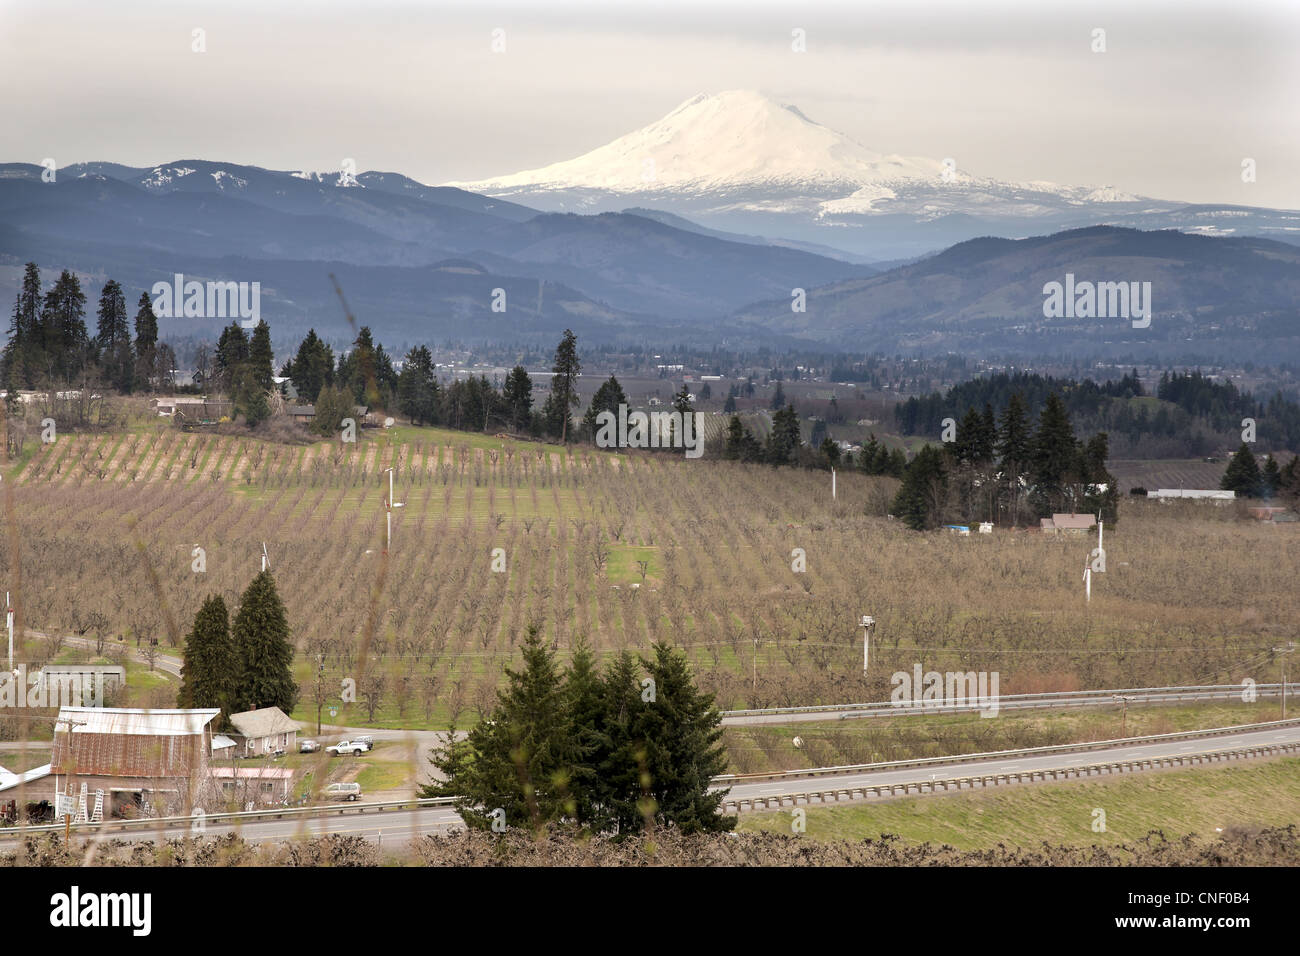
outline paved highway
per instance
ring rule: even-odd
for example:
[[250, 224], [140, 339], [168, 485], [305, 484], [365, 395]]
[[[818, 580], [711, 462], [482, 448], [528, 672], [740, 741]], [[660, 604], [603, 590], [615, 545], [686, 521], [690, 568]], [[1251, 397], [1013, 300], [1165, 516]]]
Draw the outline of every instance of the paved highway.
[[1098, 750], [1030, 756], [1014, 756], [976, 760], [955, 759], [940, 765], [869, 771], [858, 771], [812, 777], [803, 776], [747, 782], [741, 781], [732, 786], [730, 798], [769, 797], [825, 789], [927, 782], [931, 780], [965, 776], [1060, 769], [1083, 765], [1166, 756], [1187, 755], [1285, 742], [1300, 742], [1300, 726], [1292, 726], [1232, 734], [1200, 739], [1117, 746]]
[[[731, 787], [730, 799], [783, 796], [817, 790], [897, 785], [964, 776], [1061, 769], [1083, 765], [1168, 756], [1183, 756], [1278, 743], [1300, 742], [1300, 725], [1233, 733], [1209, 738], [1114, 746], [1100, 750], [1035, 756], [1009, 756], [974, 760], [957, 758], [938, 766], [873, 770], [853, 770], [840, 773], [738, 782]], [[440, 832], [462, 824], [454, 810], [442, 806], [427, 809], [364, 812], [325, 810], [314, 816], [264, 820], [234, 825], [210, 823], [205, 830], [207, 837], [235, 831], [251, 842], [330, 834], [350, 834], [399, 846], [414, 837]], [[182, 828], [132, 829], [119, 835], [128, 840], [175, 838], [186, 833]], [[11, 847], [18, 834], [0, 834], [0, 846]]]

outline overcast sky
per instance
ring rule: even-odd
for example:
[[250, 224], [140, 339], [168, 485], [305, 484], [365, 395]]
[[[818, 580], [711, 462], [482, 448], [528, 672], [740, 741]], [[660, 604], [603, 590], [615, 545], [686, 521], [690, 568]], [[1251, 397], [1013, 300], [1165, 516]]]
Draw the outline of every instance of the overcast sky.
[[[346, 156], [360, 169], [394, 170], [428, 183], [486, 178], [573, 157], [658, 118], [695, 93], [753, 87], [797, 105], [807, 116], [882, 152], [955, 158], [964, 171], [1002, 179], [1102, 185], [1162, 198], [1300, 208], [1300, 1], [1094, 3], [1065, 0], [1001, 3], [860, 0], [852, 4], [656, 0], [652, 3], [505, 4], [359, 0], [349, 2], [121, 0], [0, 0], [0, 161], [114, 161], [141, 166], [194, 157], [285, 169], [337, 169]], [[1241, 161], [1257, 160], [1257, 182], [1241, 182]], [[807, 52], [791, 52], [791, 32], [806, 30]], [[1093, 28], [1105, 29], [1106, 53], [1091, 52]], [[206, 31], [206, 53], [191, 52], [195, 28]], [[505, 53], [490, 50], [495, 28], [505, 30]]]

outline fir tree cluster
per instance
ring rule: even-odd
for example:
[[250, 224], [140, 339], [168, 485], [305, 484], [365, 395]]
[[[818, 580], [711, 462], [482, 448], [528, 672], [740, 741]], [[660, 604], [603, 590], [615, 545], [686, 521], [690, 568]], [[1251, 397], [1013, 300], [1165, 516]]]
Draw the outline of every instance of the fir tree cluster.
[[243, 593], [232, 625], [224, 599], [219, 595], [210, 595], [201, 605], [185, 643], [178, 708], [221, 708], [223, 726], [231, 714], [273, 706], [291, 714], [300, 692], [291, 670], [293, 651], [285, 610], [269, 570], [258, 574]]
[[1266, 456], [1262, 467], [1247, 443], [1243, 442], [1230, 460], [1220, 484], [1220, 489], [1233, 491], [1240, 498], [1259, 498], [1270, 499], [1281, 497], [1293, 501], [1300, 498], [1300, 456], [1294, 456], [1282, 467], [1271, 453]]
[[38, 265], [30, 261], [25, 267], [8, 330], [8, 341], [0, 355], [0, 383], [12, 394], [18, 390], [42, 388], [73, 381], [88, 373], [97, 372], [107, 385], [123, 393], [155, 389], [164, 386], [176, 361], [170, 346], [158, 342], [158, 322], [147, 293], [140, 294], [134, 319], [133, 337], [124, 289], [115, 279], [106, 280], [98, 301], [96, 334], [91, 337], [85, 322], [86, 297], [77, 274], [65, 269], [49, 289], [44, 290]]
[[612, 659], [603, 672], [586, 646], [576, 647], [564, 671], [534, 625], [522, 644], [522, 668], [506, 670], [507, 686], [499, 692], [495, 708], [460, 741], [454, 740], [430, 759], [445, 779], [421, 789], [424, 797], [455, 796], [461, 816], [472, 828], [489, 829], [503, 817], [506, 826], [537, 831], [551, 825], [568, 825], [593, 833], [630, 833], [652, 825], [672, 825], [687, 833], [731, 830], [736, 819], [717, 812], [726, 791], [710, 790], [711, 779], [726, 769], [720, 715], [711, 696], [697, 690], [684, 653], [661, 642], [653, 645], [650, 657], [637, 658], [626, 652]]
[[908, 464], [893, 504], [893, 513], [914, 530], [931, 529], [947, 522], [1009, 521], [1014, 526], [1023, 517], [1039, 517], [1061, 512], [1099, 513], [1108, 524], [1116, 522], [1118, 496], [1114, 476], [1107, 471], [1108, 437], [1103, 431], [1084, 441], [1076, 439], [1068, 410], [1059, 396], [1049, 392], [1035, 427], [1022, 397], [1013, 393], [998, 421], [989, 403], [981, 413], [970, 407], [956, 427], [955, 440], [939, 446], [925, 445]]

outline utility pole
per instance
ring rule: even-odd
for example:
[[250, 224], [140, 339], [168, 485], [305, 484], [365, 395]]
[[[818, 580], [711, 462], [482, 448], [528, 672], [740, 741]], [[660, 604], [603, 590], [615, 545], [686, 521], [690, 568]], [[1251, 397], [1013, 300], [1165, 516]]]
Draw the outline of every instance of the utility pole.
[[870, 636], [874, 629], [876, 623], [873, 617], [863, 615], [858, 626], [863, 627], [864, 635], [864, 647], [863, 670], [864, 677], [867, 674], [869, 662], [869, 648]]
[[8, 668], [11, 675], [16, 677], [14, 665], [14, 645], [13, 638], [15, 613], [10, 600], [10, 593], [6, 591], [6, 615], [8, 638]]
[[[1286, 720], [1287, 690], [1286, 657], [1280, 658], [1282, 670], [1282, 719]], [[1273, 648], [1274, 653], [1283, 654], [1293, 653], [1295, 650], [1295, 641], [1289, 641], [1286, 647], [1277, 647]]]
[[1126, 736], [1126, 721], [1127, 703], [1136, 699], [1132, 696], [1112, 695], [1112, 698], [1123, 703], [1121, 737]]
[[395, 468], [390, 467], [385, 469], [389, 476], [389, 494], [385, 502], [386, 512], [386, 541], [384, 554], [387, 555], [391, 545], [391, 521], [392, 509], [395, 507], [402, 507], [404, 503], [398, 503], [394, 502], [394, 490], [393, 483]]

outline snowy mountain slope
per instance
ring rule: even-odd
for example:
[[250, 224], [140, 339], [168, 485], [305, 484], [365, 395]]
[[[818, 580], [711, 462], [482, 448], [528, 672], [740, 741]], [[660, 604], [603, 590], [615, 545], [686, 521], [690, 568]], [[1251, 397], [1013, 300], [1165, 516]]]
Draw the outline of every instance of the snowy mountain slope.
[[712, 95], [696, 95], [659, 120], [573, 160], [476, 183], [449, 183], [475, 192], [506, 193], [523, 189], [587, 188], [640, 194], [666, 189], [702, 192], [754, 186], [842, 189], [870, 182], [937, 179], [943, 174], [942, 161], [878, 154], [837, 132], [808, 119], [797, 109], [754, 91], [736, 90]]
[[913, 255], [981, 235], [1017, 236], [1097, 224], [1186, 229], [1212, 235], [1260, 235], [1300, 242], [1300, 213], [1231, 206], [1197, 206], [1133, 196], [1108, 185], [1070, 186], [1041, 181], [1014, 183], [972, 174], [949, 160], [879, 152], [810, 119], [797, 108], [755, 91], [737, 90], [691, 98], [661, 119], [574, 159], [508, 175], [450, 185], [552, 211], [601, 212], [634, 205], [687, 217], [706, 228], [825, 244], [879, 259]]

